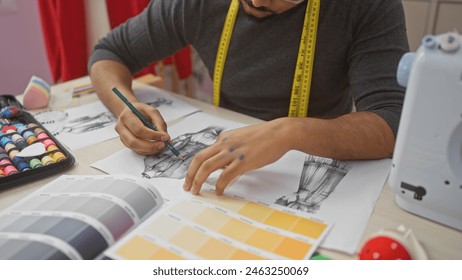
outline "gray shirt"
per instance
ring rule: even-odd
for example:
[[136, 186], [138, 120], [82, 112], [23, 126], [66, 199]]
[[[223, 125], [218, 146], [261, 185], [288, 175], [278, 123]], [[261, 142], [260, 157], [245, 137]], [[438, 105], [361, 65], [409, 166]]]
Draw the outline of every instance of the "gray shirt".
[[[405, 90], [396, 83], [396, 71], [400, 58], [408, 49], [404, 16], [401, 0], [321, 0], [313, 75], [308, 112], [310, 117], [332, 118], [351, 112], [354, 103], [356, 111], [370, 111], [379, 115], [390, 125], [396, 136]], [[257, 19], [249, 15], [240, 7], [232, 36], [221, 84], [221, 102], [220, 106], [265, 120], [287, 116], [295, 68], [306, 6], [306, 2], [282, 14], [263, 19]], [[212, 77], [218, 44], [231, 0], [151, 0], [149, 6], [138, 16], [131, 19], [111, 32], [96, 45], [89, 62], [89, 67], [96, 61], [106, 59], [116, 60], [126, 64], [134, 74], [154, 61], [159, 61], [189, 44], [195, 48]]]

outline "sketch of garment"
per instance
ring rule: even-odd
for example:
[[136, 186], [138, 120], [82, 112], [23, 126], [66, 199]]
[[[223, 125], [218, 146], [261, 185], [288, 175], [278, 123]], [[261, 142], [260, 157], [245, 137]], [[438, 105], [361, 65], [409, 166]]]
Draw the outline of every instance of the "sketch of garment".
[[67, 112], [48, 110], [49, 111], [40, 112], [34, 115], [38, 121], [46, 127], [52, 134], [56, 136], [62, 133], [73, 133], [77, 134], [84, 133], [97, 130], [105, 127], [111, 124], [115, 123], [116, 119], [110, 112], [103, 112], [95, 114], [78, 117], [69, 120]]
[[62, 132], [66, 132], [79, 134], [97, 130], [105, 127], [115, 122], [115, 117], [109, 112], [104, 112], [98, 114], [80, 117], [64, 122]]
[[172, 178], [181, 179], [185, 177], [189, 165], [195, 154], [214, 143], [219, 134], [224, 130], [224, 128], [218, 127], [208, 127], [198, 132], [184, 134], [172, 139], [173, 145], [185, 158], [185, 161], [180, 160], [168, 149], [155, 156], [145, 157], [144, 161], [145, 169], [142, 175], [147, 178], [165, 177]]
[[162, 97], [157, 97], [155, 100], [148, 102], [145, 103], [155, 108], [157, 108], [161, 106], [162, 105], [172, 105], [173, 101], [169, 99]]
[[[115, 123], [117, 119], [108, 111], [98, 113], [91, 115], [86, 115], [81, 117], [77, 117], [73, 119], [68, 119], [69, 117], [67, 112], [51, 110], [44, 111], [34, 114], [34, 117], [50, 131], [55, 136], [64, 133], [69, 133], [80, 134], [98, 130]], [[153, 100], [146, 103], [152, 107], [157, 108], [163, 105], [171, 105], [174, 101], [163, 97], [158, 97]]]
[[109, 112], [98, 113], [98, 114], [80, 117], [73, 119], [69, 120], [65, 120], [61, 122], [49, 123], [45, 125], [50, 132], [55, 136], [59, 135], [63, 133], [69, 133], [80, 134], [101, 129], [115, 122], [115, 117]]
[[275, 202], [277, 204], [309, 213], [314, 213], [319, 210], [323, 201], [329, 197], [344, 177], [349, 171], [351, 167], [348, 163], [336, 160], [309, 155], [305, 159], [298, 190], [297, 192], [278, 198]]

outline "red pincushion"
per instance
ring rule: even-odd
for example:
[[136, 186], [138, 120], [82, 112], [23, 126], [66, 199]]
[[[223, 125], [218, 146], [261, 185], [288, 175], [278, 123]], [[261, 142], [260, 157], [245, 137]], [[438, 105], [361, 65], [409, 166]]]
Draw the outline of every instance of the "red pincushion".
[[400, 243], [394, 239], [384, 236], [377, 236], [367, 241], [363, 246], [359, 254], [359, 259], [362, 260], [410, 260], [412, 259], [409, 253], [405, 247]]

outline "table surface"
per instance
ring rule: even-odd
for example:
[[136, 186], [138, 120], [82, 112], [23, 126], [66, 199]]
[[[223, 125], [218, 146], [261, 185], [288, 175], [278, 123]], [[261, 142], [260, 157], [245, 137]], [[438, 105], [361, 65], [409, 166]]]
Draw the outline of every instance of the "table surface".
[[[395, 229], [402, 225], [412, 230], [414, 234], [426, 252], [429, 259], [447, 260], [452, 259], [462, 260], [462, 232], [456, 230], [405, 211], [396, 205], [394, 199], [395, 195], [389, 186], [385, 184], [373, 211], [357, 251], [361, 250], [362, 244], [375, 234], [384, 229]], [[74, 165], [63, 173], [67, 175], [88, 175], [105, 174], [89, 165], [112, 154], [124, 148], [119, 139], [114, 139], [80, 149], [71, 152], [76, 160]], [[63, 174], [57, 174], [49, 177], [0, 191], [0, 210], [5, 209], [32, 192]], [[242, 123], [254, 124], [262, 121], [257, 119], [224, 109], [215, 107], [209, 104], [176, 94], [175, 96], [201, 109], [205, 112], [225, 118], [229, 118]], [[52, 94], [69, 90], [76, 86], [89, 83], [89, 77], [84, 77], [75, 80], [52, 86]], [[335, 259], [357, 259], [357, 255], [350, 255], [335, 251], [319, 248], [319, 252], [328, 257]], [[92, 94], [73, 99], [65, 108], [74, 107], [98, 100], [96, 94]], [[21, 95], [17, 98], [21, 101]], [[172, 125], [174, 121], [167, 124]]]

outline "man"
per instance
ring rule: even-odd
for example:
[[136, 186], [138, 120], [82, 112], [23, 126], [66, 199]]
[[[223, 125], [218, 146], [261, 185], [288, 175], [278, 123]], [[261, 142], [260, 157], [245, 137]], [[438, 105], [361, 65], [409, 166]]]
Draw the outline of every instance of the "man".
[[[299, 150], [310, 154], [342, 160], [387, 158], [392, 154], [405, 91], [397, 84], [395, 75], [397, 66], [402, 54], [408, 51], [403, 8], [400, 0], [321, 0], [316, 41], [314, 62], [309, 102], [308, 117], [288, 117], [291, 94], [305, 15], [309, 2], [301, 0], [239, 0], [238, 11], [221, 80], [220, 93], [220, 106], [269, 121], [264, 123], [222, 133], [214, 144], [196, 155], [192, 161], [183, 188], [195, 194], [199, 193], [202, 184], [214, 170], [224, 169], [215, 186], [219, 195], [233, 179], [245, 172], [265, 166], [277, 160], [289, 150]], [[164, 120], [155, 109], [137, 101], [131, 88], [132, 74], [154, 61], [160, 60], [189, 44], [195, 48], [211, 74], [214, 72], [218, 46], [231, 0], [153, 0], [145, 11], [112, 32], [96, 46], [89, 63], [92, 81], [101, 100], [118, 118], [116, 129], [125, 145], [138, 153], [146, 155], [157, 154], [165, 148], [163, 141], [170, 141]], [[115, 84], [160, 131], [156, 132], [146, 129], [136, 117], [110, 90]]]

